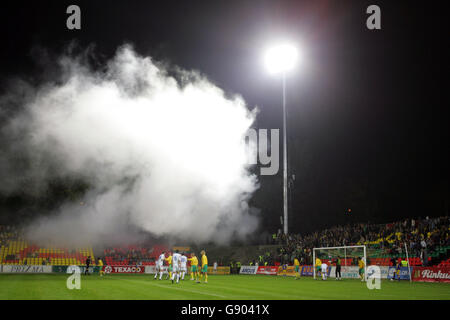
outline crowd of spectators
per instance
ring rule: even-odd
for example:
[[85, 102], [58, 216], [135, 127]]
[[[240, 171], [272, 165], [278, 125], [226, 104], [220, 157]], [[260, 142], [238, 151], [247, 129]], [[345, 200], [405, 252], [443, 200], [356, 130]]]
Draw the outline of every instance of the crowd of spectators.
[[0, 247], [2, 246], [6, 246], [10, 240], [11, 241], [18, 240], [20, 237], [21, 233], [22, 232], [13, 226], [7, 225], [0, 225]]
[[[0, 225], [0, 247], [6, 246], [8, 245], [10, 241], [15, 241], [20, 239], [21, 232], [22, 231], [13, 226], [7, 225]], [[6, 260], [11, 259], [11, 260], [15, 259], [19, 259], [17, 255], [14, 254], [12, 255], [5, 256]]]
[[273, 266], [275, 263], [277, 259], [274, 256], [270, 251], [265, 251], [263, 250], [259, 252], [259, 253], [255, 258], [247, 262], [250, 266], [254, 265], [261, 266]]
[[110, 258], [116, 262], [122, 262], [127, 261], [129, 265], [140, 265], [144, 262], [148, 262], [154, 260], [148, 248], [142, 247], [136, 247], [133, 246], [129, 247], [111, 247], [104, 250], [104, 256]]
[[[313, 264], [313, 248], [347, 246], [364, 244], [370, 249], [380, 250], [391, 258], [404, 254], [406, 244], [410, 257], [420, 257], [425, 265], [430, 255], [440, 248], [450, 246], [449, 230], [450, 224], [449, 216], [433, 218], [410, 218], [387, 224], [376, 224], [364, 223], [341, 225], [308, 234], [284, 234], [280, 231], [272, 236], [272, 243], [279, 246], [276, 254], [270, 251], [262, 251], [251, 261], [241, 261], [245, 263], [263, 265], [273, 265], [277, 263], [286, 264], [291, 264], [296, 256], [302, 264]], [[104, 257], [117, 262], [125, 262], [130, 265], [139, 265], [154, 261], [151, 249], [139, 246], [128, 246], [126, 247], [111, 247], [104, 250]], [[7, 246], [8, 242], [20, 239], [21, 231], [14, 227], [0, 225], [0, 246]], [[26, 258], [33, 258], [36, 253], [30, 252]], [[6, 257], [11, 260], [17, 257]]]
[[429, 255], [439, 247], [443, 247], [450, 246], [449, 230], [450, 220], [448, 216], [434, 218], [410, 218], [397, 222], [385, 224], [366, 224], [362, 223], [342, 226], [335, 226], [331, 228], [305, 235], [297, 234], [291, 234], [285, 235], [280, 232], [273, 235], [273, 244], [280, 245], [277, 260], [281, 263], [291, 263], [295, 256], [299, 258], [301, 264], [312, 264], [312, 249], [319, 247], [329, 247], [359, 245], [364, 244], [371, 248], [376, 248], [382, 250], [390, 256], [397, 256], [403, 254], [405, 249], [406, 244], [410, 255], [416, 257], [420, 257], [425, 265], [428, 260]]

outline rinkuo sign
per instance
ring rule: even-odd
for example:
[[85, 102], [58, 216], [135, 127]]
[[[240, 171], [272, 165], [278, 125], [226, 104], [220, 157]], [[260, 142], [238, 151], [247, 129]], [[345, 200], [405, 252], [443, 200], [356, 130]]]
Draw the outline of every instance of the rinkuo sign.
[[414, 269], [413, 276], [413, 281], [432, 282], [446, 282], [450, 283], [450, 268], [436, 267], [415, 267]]

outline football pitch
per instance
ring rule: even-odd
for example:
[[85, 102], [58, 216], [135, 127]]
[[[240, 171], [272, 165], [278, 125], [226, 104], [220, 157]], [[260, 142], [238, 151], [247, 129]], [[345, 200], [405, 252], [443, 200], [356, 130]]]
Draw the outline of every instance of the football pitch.
[[395, 282], [383, 280], [379, 290], [369, 290], [365, 284], [358, 280], [345, 279], [340, 282], [330, 278], [326, 281], [303, 278], [296, 280], [290, 277], [256, 275], [210, 275], [207, 283], [196, 283], [187, 279], [177, 284], [172, 284], [170, 280], [154, 280], [152, 275], [108, 275], [101, 277], [96, 274], [81, 277], [81, 289], [67, 290], [66, 282], [69, 275], [63, 274], [48, 274], [44, 275], [30, 274], [0, 274], [0, 299], [5, 300], [112, 300], [130, 299], [135, 300], [250, 300], [308, 300], [322, 299], [331, 300], [340, 299], [344, 300], [363, 299], [374, 300], [379, 299], [388, 300], [405, 299], [446, 300], [450, 299], [450, 285], [443, 283], [421, 283], [405, 281]]

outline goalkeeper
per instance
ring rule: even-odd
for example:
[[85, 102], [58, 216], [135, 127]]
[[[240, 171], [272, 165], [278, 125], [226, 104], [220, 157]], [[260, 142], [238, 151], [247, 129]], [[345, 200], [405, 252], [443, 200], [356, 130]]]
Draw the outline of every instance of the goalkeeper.
[[342, 257], [338, 256], [335, 263], [336, 265], [335, 274], [335, 278], [336, 280], [340, 280], [342, 279], [341, 276], [341, 258]]

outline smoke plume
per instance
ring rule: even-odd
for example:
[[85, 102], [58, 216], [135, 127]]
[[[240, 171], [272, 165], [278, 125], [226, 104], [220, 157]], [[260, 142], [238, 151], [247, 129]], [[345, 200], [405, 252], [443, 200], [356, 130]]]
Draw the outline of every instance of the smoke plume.
[[[29, 192], [39, 195], [49, 180], [61, 176], [77, 177], [89, 185], [81, 201], [67, 201], [50, 216], [42, 217], [37, 212], [35, 221], [28, 229], [30, 236], [39, 240], [58, 239], [75, 243], [80, 239], [97, 243], [113, 238], [119, 238], [130, 230], [142, 230], [156, 236], [167, 236], [196, 242], [211, 241], [223, 243], [235, 237], [242, 238], [256, 229], [258, 219], [247, 203], [257, 187], [257, 178], [248, 171], [244, 137], [256, 114], [249, 111], [240, 96], [229, 96], [197, 72], [171, 68], [155, 62], [149, 57], [139, 56], [129, 45], [122, 46], [104, 68], [95, 71], [80, 59], [66, 55], [58, 60], [60, 73], [57, 81], [38, 85], [22, 82], [20, 90], [1, 99], [1, 108], [18, 102], [23, 110], [9, 119], [1, 134], [9, 139], [8, 155], [3, 156], [0, 165], [4, 182], [1, 192], [12, 191], [22, 179], [33, 179]], [[6, 168], [13, 155], [25, 151], [32, 160], [27, 171], [19, 174]]]

